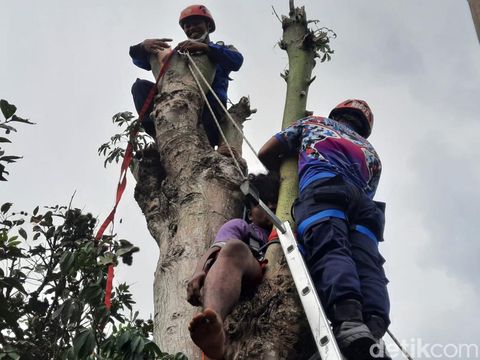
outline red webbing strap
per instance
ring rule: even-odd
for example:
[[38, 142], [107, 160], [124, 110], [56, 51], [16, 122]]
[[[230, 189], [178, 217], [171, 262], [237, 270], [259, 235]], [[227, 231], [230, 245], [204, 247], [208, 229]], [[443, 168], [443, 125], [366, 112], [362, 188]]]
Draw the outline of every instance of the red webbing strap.
[[111, 263], [108, 267], [107, 280], [106, 284], [105, 301], [105, 305], [107, 309], [110, 309], [111, 305], [111, 298], [112, 288], [114, 273], [114, 267]]
[[[112, 210], [100, 227], [95, 237], [97, 241], [101, 239], [108, 225], [114, 221], [115, 213], [126, 187], [127, 181], [127, 171], [133, 158], [133, 147], [130, 141], [127, 146], [121, 166], [121, 170], [118, 184], [117, 185], [116, 197], [114, 206]], [[141, 123], [157, 92], [157, 87], [161, 79], [167, 70], [169, 61], [173, 53], [171, 49], [167, 56], [166, 55], [162, 61], [160, 71], [155, 84], [150, 91], [145, 101], [139, 114], [138, 122]], [[111, 300], [112, 286], [114, 274], [114, 264], [109, 264], [108, 269], [104, 303], [109, 310], [111, 306]], [[139, 127], [137, 126], [132, 129], [130, 135], [130, 139], [133, 139], [137, 135]]]

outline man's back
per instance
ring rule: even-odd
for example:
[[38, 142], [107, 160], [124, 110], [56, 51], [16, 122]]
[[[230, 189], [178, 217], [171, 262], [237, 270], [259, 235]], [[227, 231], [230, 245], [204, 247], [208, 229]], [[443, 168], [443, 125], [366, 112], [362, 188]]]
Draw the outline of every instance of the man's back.
[[299, 152], [298, 166], [300, 181], [300, 189], [304, 188], [320, 174], [342, 175], [359, 188], [363, 190], [372, 198], [379, 183], [381, 171], [381, 162], [373, 146], [364, 138], [344, 124], [328, 118], [317, 116], [311, 116], [300, 120], [276, 135], [277, 139], [287, 146], [290, 152]]

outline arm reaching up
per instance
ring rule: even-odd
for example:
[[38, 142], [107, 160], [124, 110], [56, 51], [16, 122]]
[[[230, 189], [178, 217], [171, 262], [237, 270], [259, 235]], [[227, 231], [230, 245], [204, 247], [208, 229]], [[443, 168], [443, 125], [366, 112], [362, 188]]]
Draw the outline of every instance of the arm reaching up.
[[285, 144], [281, 142], [278, 138], [274, 136], [263, 145], [258, 154], [260, 161], [265, 165], [268, 170], [278, 172], [282, 161], [283, 156], [287, 155], [288, 149]]

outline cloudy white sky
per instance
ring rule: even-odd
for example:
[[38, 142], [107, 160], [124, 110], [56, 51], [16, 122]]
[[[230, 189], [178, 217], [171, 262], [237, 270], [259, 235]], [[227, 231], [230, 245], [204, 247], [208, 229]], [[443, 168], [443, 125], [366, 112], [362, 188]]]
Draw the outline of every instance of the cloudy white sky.
[[[333, 41], [334, 57], [330, 63], [317, 64], [314, 72], [317, 77], [309, 94], [308, 109], [325, 116], [332, 107], [346, 98], [357, 97], [368, 101], [375, 115], [375, 126], [371, 140], [382, 158], [384, 169], [377, 198], [387, 202], [386, 241], [380, 247], [385, 257], [392, 305], [392, 331], [410, 345], [417, 338], [423, 343], [455, 344], [468, 343], [480, 344], [479, 320], [480, 316], [480, 241], [478, 237], [480, 204], [480, 165], [476, 160], [479, 146], [480, 50], [467, 2], [463, 0], [321, 0], [297, 1], [297, 5], [305, 5], [309, 17], [334, 30], [339, 36]], [[10, 167], [9, 181], [0, 185], [0, 202], [14, 201], [17, 209], [32, 209], [37, 205], [66, 204], [75, 190], [74, 204], [104, 218], [111, 209], [119, 169], [115, 166], [105, 169], [95, 150], [116, 131], [110, 119], [115, 112], [134, 109], [129, 88], [136, 77], [152, 79], [151, 74], [135, 67], [128, 56], [129, 46], [151, 37], [171, 37], [179, 42], [185, 37], [177, 23], [179, 11], [191, 1], [92, 1], [70, 2], [58, 0], [0, 0], [1, 15], [0, 24], [0, 97], [17, 105], [20, 116], [28, 117], [38, 125], [21, 127], [8, 148], [11, 153], [24, 155], [24, 160]], [[286, 54], [275, 44], [281, 38], [281, 26], [271, 9], [272, 4], [280, 15], [288, 12], [288, 0], [254, 1], [210, 1], [203, 1], [213, 13], [218, 27], [211, 39], [234, 44], [245, 56], [244, 65], [231, 84], [229, 97], [234, 101], [247, 94], [258, 112], [246, 126], [245, 132], [257, 149], [280, 128], [286, 83], [278, 76], [287, 66]], [[129, 184], [117, 214], [124, 221], [116, 226], [117, 233], [142, 247], [132, 267], [119, 266], [115, 281], [130, 282], [139, 308], [145, 317], [153, 312], [152, 283], [158, 250], [146, 229], [145, 221], [133, 198], [134, 181], [129, 177]], [[448, 347], [445, 355], [436, 347], [437, 359], [453, 358], [454, 348]], [[260, 169], [251, 156], [247, 160], [252, 169]]]

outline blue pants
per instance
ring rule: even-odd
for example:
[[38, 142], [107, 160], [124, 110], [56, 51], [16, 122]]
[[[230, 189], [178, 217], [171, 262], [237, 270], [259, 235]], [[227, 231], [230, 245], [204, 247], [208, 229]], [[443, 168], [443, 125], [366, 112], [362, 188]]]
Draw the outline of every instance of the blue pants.
[[385, 276], [383, 265], [385, 261], [378, 250], [378, 241], [383, 241], [384, 215], [384, 208], [370, 199], [354, 186], [342, 180], [340, 176], [316, 181], [304, 188], [294, 206], [294, 215], [299, 231], [300, 244], [304, 247], [304, 257], [318, 292], [329, 313], [336, 302], [347, 299], [358, 299], [363, 305], [364, 319], [372, 315], [382, 316], [388, 326], [390, 306], [387, 286], [388, 281]]
[[[153, 82], [141, 79], [137, 79], [133, 85], [131, 90], [135, 106], [137, 113], [140, 113], [145, 101], [147, 98], [150, 91], [155, 85]], [[209, 141], [212, 147], [219, 144], [219, 131], [207, 106], [205, 106], [202, 115], [202, 122]], [[142, 126], [149, 135], [155, 138], [155, 125], [153, 120], [150, 115], [153, 111], [153, 101], [152, 101], [142, 122]], [[217, 119], [221, 121], [223, 112], [221, 107], [211, 94], [207, 94], [207, 99], [209, 102]]]

